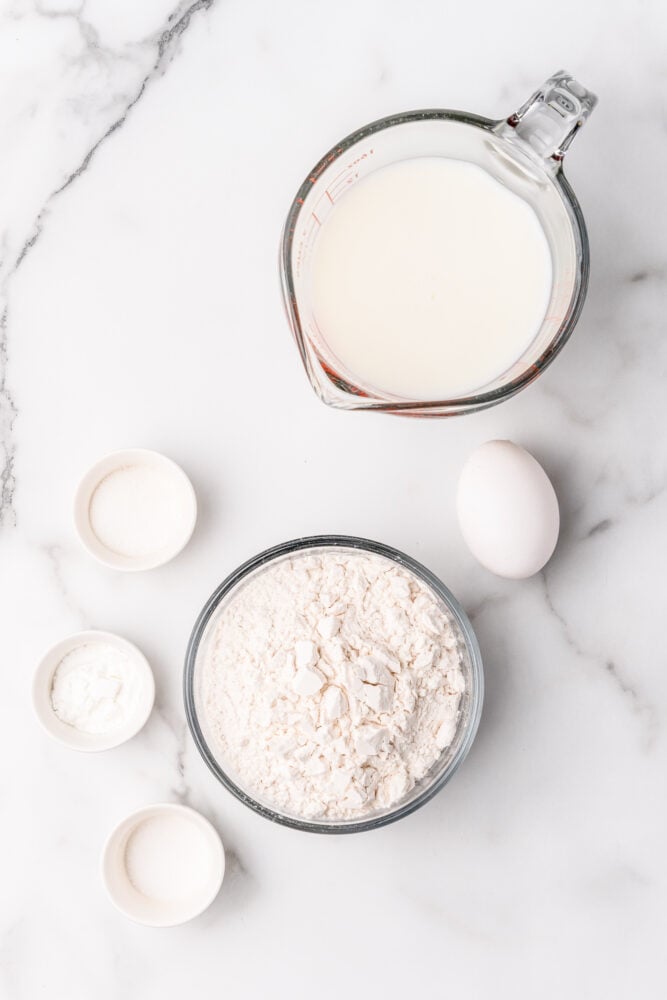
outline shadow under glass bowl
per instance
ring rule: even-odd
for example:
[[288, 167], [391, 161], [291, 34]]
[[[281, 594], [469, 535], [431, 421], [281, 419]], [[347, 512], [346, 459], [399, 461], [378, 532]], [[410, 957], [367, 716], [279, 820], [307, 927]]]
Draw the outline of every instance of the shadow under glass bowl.
[[[225, 788], [251, 809], [274, 822], [302, 831], [334, 834], [359, 832], [378, 828], [405, 817], [430, 800], [449, 780], [467, 755], [477, 731], [483, 703], [483, 668], [478, 643], [468, 619], [458, 602], [437, 577], [415, 560], [384, 544], [360, 538], [335, 535], [323, 535], [292, 540], [267, 550], [244, 563], [221, 583], [206, 603], [196, 622], [187, 649], [184, 674], [184, 696], [187, 721], [196, 746], [208, 767]], [[238, 587], [276, 562], [301, 554], [313, 554], [330, 550], [359, 552], [382, 557], [395, 563], [414, 575], [429, 588], [448, 613], [456, 633], [466, 687], [462, 697], [456, 733], [453, 740], [424, 778], [393, 806], [375, 811], [367, 816], [349, 819], [307, 819], [281, 811], [242, 786], [218, 756], [206, 731], [205, 713], [199, 710], [199, 692], [201, 672], [209, 641], [222, 611], [233, 598]]]

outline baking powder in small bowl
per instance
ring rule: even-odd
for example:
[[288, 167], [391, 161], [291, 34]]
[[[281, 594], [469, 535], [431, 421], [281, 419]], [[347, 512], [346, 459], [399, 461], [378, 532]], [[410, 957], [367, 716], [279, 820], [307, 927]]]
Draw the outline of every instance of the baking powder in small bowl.
[[57, 741], [73, 749], [92, 751], [110, 749], [132, 738], [145, 724], [153, 706], [155, 691], [153, 675], [147, 660], [136, 646], [119, 636], [101, 631], [91, 630], [72, 635], [53, 646], [42, 659], [36, 671], [33, 686], [33, 703], [38, 718], [44, 729]]

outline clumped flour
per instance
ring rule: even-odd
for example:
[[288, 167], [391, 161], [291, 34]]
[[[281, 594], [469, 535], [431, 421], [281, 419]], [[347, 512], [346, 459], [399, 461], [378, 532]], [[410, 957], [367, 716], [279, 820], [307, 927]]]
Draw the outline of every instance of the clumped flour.
[[447, 612], [418, 577], [385, 558], [352, 550], [330, 550], [282, 559], [247, 580], [220, 609], [205, 656], [199, 693], [205, 724], [214, 749], [242, 787], [274, 806], [295, 816], [324, 820], [360, 817], [394, 804], [423, 778], [455, 736], [464, 684], [456, 627]]

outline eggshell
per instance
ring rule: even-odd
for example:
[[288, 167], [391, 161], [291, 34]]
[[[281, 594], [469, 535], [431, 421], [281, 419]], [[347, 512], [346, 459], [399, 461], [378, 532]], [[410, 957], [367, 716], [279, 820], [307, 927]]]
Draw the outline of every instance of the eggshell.
[[479, 562], [496, 575], [513, 579], [527, 578], [540, 571], [550, 558], [556, 546], [560, 524], [558, 501], [551, 482], [541, 466], [529, 452], [507, 440], [494, 440], [481, 445], [469, 457], [460, 475], [457, 497], [458, 520], [464, 540]]

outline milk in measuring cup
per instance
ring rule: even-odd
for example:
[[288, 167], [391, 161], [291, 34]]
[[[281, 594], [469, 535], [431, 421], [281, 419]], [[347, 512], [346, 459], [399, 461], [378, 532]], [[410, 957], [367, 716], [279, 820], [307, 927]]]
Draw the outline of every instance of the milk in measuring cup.
[[532, 207], [475, 164], [441, 157], [420, 157], [382, 167], [353, 184], [332, 208], [315, 243], [312, 276], [313, 313], [322, 338], [344, 372], [359, 386], [408, 399], [431, 400], [452, 398], [479, 390], [508, 369], [520, 357], [540, 329], [548, 307], [552, 283], [552, 261], [546, 236]]

